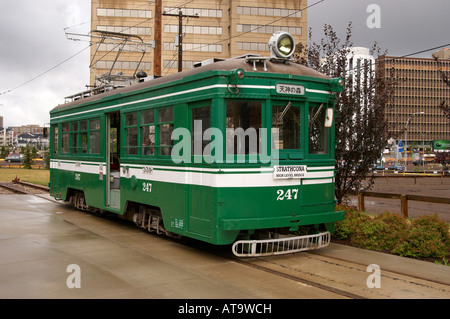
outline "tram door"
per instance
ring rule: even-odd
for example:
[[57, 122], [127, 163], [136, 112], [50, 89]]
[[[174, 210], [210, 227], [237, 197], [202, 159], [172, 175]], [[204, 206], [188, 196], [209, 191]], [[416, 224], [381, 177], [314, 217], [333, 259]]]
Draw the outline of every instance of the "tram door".
[[106, 145], [107, 149], [106, 151], [107, 171], [106, 195], [107, 206], [119, 209], [120, 207], [120, 147], [119, 149], [120, 141], [120, 112], [107, 113], [107, 141]]

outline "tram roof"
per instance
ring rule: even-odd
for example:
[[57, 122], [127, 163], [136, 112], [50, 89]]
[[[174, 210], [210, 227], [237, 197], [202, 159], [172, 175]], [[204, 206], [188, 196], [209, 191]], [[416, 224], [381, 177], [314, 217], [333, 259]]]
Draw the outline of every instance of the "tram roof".
[[[189, 76], [209, 71], [230, 71], [238, 69], [242, 69], [247, 74], [252, 72], [265, 73], [289, 74], [293, 75], [324, 79], [330, 79], [330, 77], [305, 66], [296, 63], [288, 62], [273, 62], [269, 60], [265, 61], [267, 71], [263, 71], [263, 62], [257, 62], [257, 71], [254, 70], [254, 64], [245, 57], [230, 59], [209, 64], [181, 72], [158, 78], [138, 83], [128, 86], [122, 88], [118, 88], [107, 92], [94, 95], [59, 105], [51, 110], [53, 111], [62, 110], [68, 108], [102, 99], [102, 98], [120, 93], [128, 93], [159, 85], [177, 81]], [[258, 60], [257, 56], [255, 59]]]

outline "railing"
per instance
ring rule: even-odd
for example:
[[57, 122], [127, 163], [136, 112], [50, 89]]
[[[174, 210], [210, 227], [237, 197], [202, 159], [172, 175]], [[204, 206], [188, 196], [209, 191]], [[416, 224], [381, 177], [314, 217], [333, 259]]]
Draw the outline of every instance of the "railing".
[[359, 211], [365, 211], [364, 198], [367, 197], [374, 197], [390, 199], [401, 199], [401, 215], [408, 219], [408, 201], [417, 201], [433, 203], [446, 204], [450, 204], [450, 198], [439, 197], [427, 196], [416, 195], [400, 194], [387, 193], [371, 192], [363, 192], [358, 194], [358, 207]]
[[414, 179], [414, 184], [418, 183], [417, 182], [417, 178], [421, 179], [422, 178], [440, 178], [442, 185], [445, 178], [449, 178], [450, 174], [443, 172], [432, 172], [434, 173], [428, 172], [400, 172], [396, 173], [392, 172], [386, 172], [388, 171], [384, 172], [381, 172], [374, 175], [374, 178], [385, 178], [386, 182], [387, 185], [389, 180], [390, 179], [405, 178], [409, 178]]
[[241, 240], [234, 243], [232, 247], [233, 254], [239, 257], [254, 257], [276, 255], [286, 254], [317, 249], [325, 247], [330, 243], [331, 235], [329, 232], [322, 232], [322, 233], [310, 235], [290, 237], [286, 237], [277, 239], [257, 240]]

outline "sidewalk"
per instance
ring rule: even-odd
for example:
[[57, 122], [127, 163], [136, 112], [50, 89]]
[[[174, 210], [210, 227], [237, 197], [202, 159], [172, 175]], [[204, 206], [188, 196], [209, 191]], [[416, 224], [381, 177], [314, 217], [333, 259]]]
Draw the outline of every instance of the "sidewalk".
[[441, 265], [430, 262], [424, 261], [368, 250], [345, 245], [330, 243], [329, 246], [319, 250], [311, 251], [311, 253], [327, 256], [338, 259], [365, 265], [377, 264], [383, 272], [383, 270], [414, 277], [443, 284], [450, 286], [450, 266]]

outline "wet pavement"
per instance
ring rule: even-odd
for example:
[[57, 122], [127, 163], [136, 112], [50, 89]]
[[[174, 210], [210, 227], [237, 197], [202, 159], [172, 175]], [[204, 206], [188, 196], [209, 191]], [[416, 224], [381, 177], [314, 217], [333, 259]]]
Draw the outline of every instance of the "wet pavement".
[[[59, 202], [52, 201], [48, 195], [0, 195], [0, 299], [18, 298], [79, 299], [115, 298], [200, 299], [315, 299], [346, 298], [341, 294], [264, 271], [197, 249], [178, 241], [147, 233], [129, 224], [87, 213], [80, 212]], [[305, 267], [302, 276], [309, 266], [316, 277], [332, 276], [326, 280], [326, 286], [338, 281], [346, 285], [353, 280], [355, 268], [362, 275], [359, 290], [376, 298], [401, 298], [404, 290], [403, 298], [450, 298], [450, 267], [338, 245], [331, 244], [328, 248], [311, 253], [294, 255], [278, 258], [262, 259], [263, 264], [272, 263], [283, 269]], [[384, 290], [382, 294], [369, 294], [365, 280], [370, 274], [365, 271], [366, 267], [376, 262], [385, 274], [389, 272], [390, 280], [396, 287], [396, 295]], [[341, 259], [347, 266], [338, 268], [332, 265]], [[328, 266], [322, 270], [327, 274], [320, 275], [321, 269], [310, 262]], [[397, 280], [397, 273], [410, 279]], [[425, 290], [416, 289], [418, 281]], [[433, 289], [428, 281], [438, 283]]]

